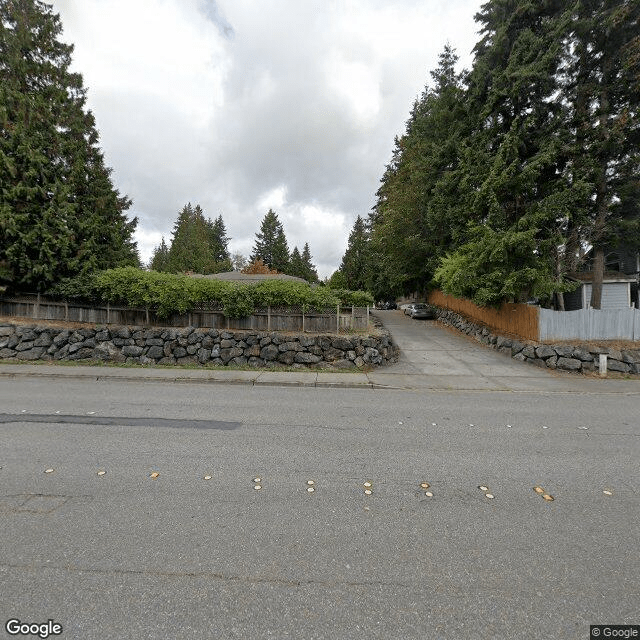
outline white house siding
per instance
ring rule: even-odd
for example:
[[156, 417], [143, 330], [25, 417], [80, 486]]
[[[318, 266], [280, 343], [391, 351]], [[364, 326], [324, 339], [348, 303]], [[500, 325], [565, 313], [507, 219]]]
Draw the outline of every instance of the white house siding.
[[[631, 306], [630, 293], [630, 284], [627, 282], [604, 282], [602, 287], [601, 310], [628, 308]], [[590, 308], [590, 304], [592, 289], [591, 283], [583, 283], [583, 308]]]

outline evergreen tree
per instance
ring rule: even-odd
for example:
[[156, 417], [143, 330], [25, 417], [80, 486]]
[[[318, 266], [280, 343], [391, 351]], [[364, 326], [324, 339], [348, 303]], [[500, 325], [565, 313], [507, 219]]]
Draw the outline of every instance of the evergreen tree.
[[250, 263], [260, 259], [271, 269], [283, 273], [287, 273], [290, 259], [288, 246], [283, 227], [276, 214], [272, 209], [269, 209], [261, 224], [260, 232], [256, 234], [256, 239], [253, 251], [250, 257]]
[[199, 204], [194, 207], [188, 202], [180, 212], [173, 229], [171, 246], [169, 250], [169, 270], [174, 273], [191, 271], [197, 273], [207, 273], [211, 262], [209, 254], [209, 230]]
[[339, 272], [341, 273], [348, 288], [354, 290], [366, 290], [367, 286], [369, 251], [369, 235], [364, 220], [358, 215], [349, 236], [348, 245], [339, 268]]
[[378, 256], [379, 265], [374, 271], [377, 282], [373, 287], [381, 297], [388, 297], [390, 290], [399, 293], [423, 289], [430, 280], [445, 250], [466, 226], [466, 212], [461, 215], [457, 180], [450, 177], [459, 166], [459, 150], [458, 139], [465, 122], [464, 93], [461, 75], [455, 72], [457, 56], [448, 44], [439, 58], [439, 68], [431, 74], [434, 87], [427, 86], [413, 107], [403, 137], [396, 138], [392, 159], [387, 167], [377, 194], [378, 198], [370, 219], [372, 233], [371, 256]]
[[309, 247], [308, 243], [305, 243], [301, 257], [303, 265], [303, 269], [304, 277], [308, 282], [315, 283], [319, 281], [317, 271], [315, 266], [312, 262], [312, 258]]
[[13, 288], [24, 287], [46, 288], [51, 283], [102, 268], [140, 264], [136, 246], [132, 239], [138, 219], [128, 220], [124, 213], [132, 203], [114, 188], [100, 148], [93, 115], [85, 109], [86, 95], [81, 75], [69, 71], [73, 47], [59, 41], [62, 29], [59, 17], [47, 4], [38, 0], [3, 0], [0, 4], [0, 230], [2, 237], [0, 248], [0, 262], [4, 276]]
[[223, 270], [232, 270], [231, 259], [228, 247], [229, 238], [226, 234], [226, 228], [221, 214], [214, 221], [208, 220], [207, 225], [209, 229], [209, 242], [213, 263], [225, 264], [229, 267]]
[[470, 298], [480, 305], [494, 304], [503, 300], [521, 301], [533, 296], [549, 298], [554, 291], [562, 291], [569, 286], [564, 281], [567, 266], [558, 250], [566, 245], [568, 229], [578, 223], [585, 194], [584, 184], [568, 179], [565, 129], [566, 103], [558, 99], [563, 37], [570, 19], [561, 2], [532, 3], [527, 0], [495, 0], [485, 4], [476, 18], [481, 24], [483, 37], [476, 47], [476, 56], [467, 88], [468, 126], [457, 174], [460, 184], [458, 199], [472, 213], [454, 251], [443, 258], [436, 276], [445, 291]]
[[305, 278], [305, 267], [300, 253], [296, 245], [293, 250], [291, 254], [290, 259], [288, 270], [288, 274], [294, 276], [301, 278]]
[[188, 202], [180, 212], [174, 225], [172, 242], [168, 253], [167, 270], [175, 273], [188, 271], [201, 274], [209, 274], [232, 270], [232, 265], [227, 246], [228, 240], [224, 223], [221, 215], [214, 221], [205, 218], [203, 211], [200, 205], [193, 206]]
[[581, 0], [572, 3], [570, 30], [565, 42], [567, 72], [564, 76], [563, 93], [571, 111], [568, 127], [574, 135], [572, 150], [572, 168], [575, 179], [590, 186], [584, 206], [589, 223], [584, 241], [592, 245], [594, 258], [594, 280], [592, 289], [591, 308], [600, 308], [605, 247], [625, 242], [640, 243], [640, 184], [638, 180], [640, 165], [640, 128], [638, 124], [640, 95], [640, 3], [627, 0]]
[[369, 217], [371, 236], [362, 270], [368, 270], [368, 287], [379, 298], [383, 291], [403, 292], [425, 288], [434, 273], [443, 290], [487, 306], [506, 300], [525, 300], [533, 296], [550, 301], [553, 294], [562, 309], [562, 293], [571, 287], [565, 275], [579, 267], [587, 246], [593, 246], [595, 276], [591, 306], [599, 307], [605, 248], [623, 241], [640, 244], [640, 129], [638, 119], [640, 92], [640, 3], [629, 0], [580, 0], [536, 2], [529, 0], [488, 0], [477, 15], [482, 36], [476, 47], [472, 71], [456, 75], [454, 52], [446, 47], [432, 81], [414, 105], [403, 136], [396, 138], [392, 159], [384, 174], [375, 206]]
[[156, 247], [153, 252], [152, 258], [149, 264], [149, 269], [160, 272], [165, 272], [169, 271], [169, 249], [166, 244], [164, 236], [162, 236], [160, 245]]

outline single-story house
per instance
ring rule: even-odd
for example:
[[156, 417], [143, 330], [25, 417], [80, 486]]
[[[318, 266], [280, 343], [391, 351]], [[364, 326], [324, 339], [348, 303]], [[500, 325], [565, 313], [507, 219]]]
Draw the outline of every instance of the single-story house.
[[[632, 301], [631, 286], [637, 282], [637, 278], [617, 271], [606, 271], [603, 276], [601, 309], [614, 309], [634, 307], [637, 300]], [[567, 279], [578, 282], [579, 286], [573, 291], [564, 294], [564, 304], [567, 311], [590, 308], [593, 277], [593, 272], [575, 272], [567, 275]]]
[[307, 281], [301, 278], [285, 274], [246, 274], [239, 271], [231, 271], [205, 275], [192, 273], [188, 273], [189, 277], [213, 279], [235, 282], [255, 284], [267, 280], [281, 280], [298, 282], [307, 284]]

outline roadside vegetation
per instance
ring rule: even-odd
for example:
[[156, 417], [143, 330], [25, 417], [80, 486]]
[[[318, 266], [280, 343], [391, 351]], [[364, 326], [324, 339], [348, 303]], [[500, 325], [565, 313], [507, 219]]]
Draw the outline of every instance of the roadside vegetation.
[[375, 205], [367, 218], [356, 219], [342, 263], [330, 280], [345, 286], [370, 289], [378, 301], [413, 292], [424, 295], [431, 287], [485, 306], [536, 299], [563, 307], [563, 293], [573, 287], [566, 275], [586, 266], [594, 272], [591, 308], [600, 308], [605, 249], [623, 244], [640, 247], [640, 129], [637, 116], [640, 101], [640, 3], [626, 0], [547, 2], [524, 0], [491, 0], [484, 3], [476, 17], [480, 33], [471, 70], [458, 70], [455, 49], [446, 46], [427, 86], [414, 102], [403, 134], [396, 137], [392, 157], [382, 177]]
[[123, 267], [80, 276], [66, 281], [50, 289], [49, 293], [65, 299], [152, 309], [161, 317], [167, 317], [174, 313], [183, 314], [202, 304], [217, 303], [222, 306], [224, 314], [229, 317], [241, 317], [252, 315], [255, 309], [260, 307], [299, 306], [305, 311], [312, 309], [318, 310], [335, 309], [337, 305], [361, 307], [374, 304], [372, 296], [365, 291], [353, 291], [284, 280], [267, 280], [254, 284], [240, 283], [144, 270], [132, 267]]

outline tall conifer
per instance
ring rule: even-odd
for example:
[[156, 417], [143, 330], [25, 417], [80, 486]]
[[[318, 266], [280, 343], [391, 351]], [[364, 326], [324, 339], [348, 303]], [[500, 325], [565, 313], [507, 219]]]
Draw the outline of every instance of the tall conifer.
[[250, 263], [260, 259], [271, 269], [275, 269], [279, 272], [284, 273], [288, 272], [290, 257], [288, 245], [282, 224], [273, 210], [269, 209], [262, 221], [260, 230], [256, 235], [256, 239], [253, 251], [250, 257]]
[[132, 203], [114, 188], [99, 145], [94, 117], [86, 108], [86, 94], [80, 74], [70, 72], [73, 47], [60, 41], [62, 27], [59, 17], [48, 4], [37, 0], [3, 0], [0, 4], [0, 235], [0, 263], [11, 287], [43, 289], [55, 281], [97, 269], [140, 263], [132, 237], [138, 219], [127, 220], [125, 212]]

